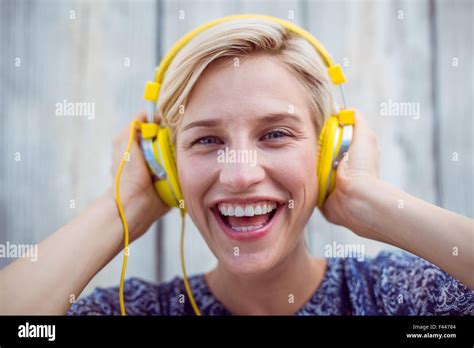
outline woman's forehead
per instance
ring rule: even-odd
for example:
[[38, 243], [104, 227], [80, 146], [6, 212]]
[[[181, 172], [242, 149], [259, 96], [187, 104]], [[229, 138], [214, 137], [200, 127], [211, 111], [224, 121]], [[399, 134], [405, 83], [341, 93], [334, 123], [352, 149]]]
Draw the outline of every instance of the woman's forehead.
[[284, 65], [269, 56], [258, 56], [254, 57], [247, 57], [240, 62], [238, 66], [234, 66], [231, 60], [218, 62], [218, 64], [209, 66], [196, 83], [190, 95], [185, 111], [186, 118], [190, 118], [193, 120], [183, 120], [182, 124], [203, 118], [216, 117], [235, 117], [240, 119], [257, 115], [266, 115], [274, 113], [304, 113], [307, 108], [307, 98], [305, 89]]

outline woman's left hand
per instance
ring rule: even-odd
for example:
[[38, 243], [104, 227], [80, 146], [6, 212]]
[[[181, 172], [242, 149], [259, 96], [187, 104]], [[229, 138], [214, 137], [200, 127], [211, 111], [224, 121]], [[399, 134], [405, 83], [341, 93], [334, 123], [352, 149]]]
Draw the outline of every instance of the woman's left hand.
[[329, 196], [322, 208], [322, 212], [328, 221], [348, 228], [360, 236], [390, 244], [415, 254], [433, 263], [470, 288], [474, 288], [474, 277], [472, 273], [474, 262], [473, 226], [474, 220], [439, 207], [412, 196], [389, 184], [378, 179], [378, 150], [376, 137], [360, 114], [356, 114], [353, 139], [346, 158], [341, 162], [337, 170], [335, 189]]
[[[362, 187], [370, 187], [370, 183], [378, 180], [379, 164], [378, 143], [374, 132], [368, 126], [363, 116], [357, 111], [355, 121], [352, 141], [348, 152], [337, 168], [336, 177], [336, 183], [333, 191], [328, 197], [321, 210], [326, 219], [332, 223], [350, 228], [353, 227], [352, 206], [356, 191]], [[371, 238], [371, 236], [363, 235], [366, 237]]]

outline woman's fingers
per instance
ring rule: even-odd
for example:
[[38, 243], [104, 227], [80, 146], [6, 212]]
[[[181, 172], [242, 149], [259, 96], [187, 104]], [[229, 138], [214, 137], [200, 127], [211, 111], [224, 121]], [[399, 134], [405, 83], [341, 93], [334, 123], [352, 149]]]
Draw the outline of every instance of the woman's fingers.
[[120, 162], [126, 149], [129, 132], [129, 126], [123, 129], [117, 136], [115, 136], [112, 142], [112, 167], [111, 169], [113, 177], [116, 175]]
[[356, 110], [355, 117], [354, 132], [353, 137], [353, 141], [355, 142], [360, 141], [365, 139], [371, 131], [364, 116], [361, 112], [357, 111]]
[[[130, 128], [131, 124], [129, 122], [113, 140], [113, 144], [112, 155], [113, 161], [111, 170], [113, 176], [115, 176], [121, 161], [125, 153], [128, 143], [130, 135]], [[145, 163], [138, 140], [139, 136], [139, 131], [135, 128], [135, 134], [134, 141], [131, 148], [127, 165], [129, 169], [136, 168], [139, 170], [139, 168], [146, 167]], [[142, 112], [137, 113], [134, 119], [143, 122], [147, 122], [147, 113], [144, 111], [140, 111]], [[154, 119], [155, 123], [161, 123], [161, 116], [155, 113]]]
[[[125, 153], [128, 143], [130, 135], [130, 129], [131, 125], [129, 122], [120, 132], [117, 136], [115, 136], [112, 142], [113, 149], [112, 150], [112, 157], [113, 159], [111, 171], [113, 176], [115, 176], [121, 161]], [[135, 155], [140, 149], [138, 145], [138, 132], [139, 131], [135, 130], [134, 142], [130, 151], [130, 156]], [[142, 111], [137, 114], [134, 119], [135, 119], [141, 122], [147, 122], [147, 116], [146, 112]], [[130, 159], [131, 165], [134, 165], [130, 157]]]
[[347, 158], [348, 162], [344, 166], [346, 170], [350, 170], [355, 173], [372, 175], [378, 177], [378, 142], [374, 132], [370, 128], [365, 118], [361, 113], [357, 111], [354, 128], [353, 137]]
[[[146, 122], [148, 121], [147, 114], [145, 111], [140, 111], [135, 118], [141, 122]], [[155, 113], [154, 118], [154, 122], [158, 124], [160, 124], [161, 120], [161, 116], [157, 113]]]

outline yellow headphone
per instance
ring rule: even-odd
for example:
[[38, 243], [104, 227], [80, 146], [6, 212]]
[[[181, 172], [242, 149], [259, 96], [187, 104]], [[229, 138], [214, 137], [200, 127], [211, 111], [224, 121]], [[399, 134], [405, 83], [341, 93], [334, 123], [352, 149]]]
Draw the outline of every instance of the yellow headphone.
[[[153, 119], [161, 85], [168, 67], [178, 52], [191, 40], [205, 30], [225, 22], [241, 19], [261, 19], [277, 23], [304, 38], [314, 47], [328, 68], [328, 73], [333, 84], [340, 85], [345, 82], [345, 77], [340, 66], [334, 64], [329, 54], [321, 43], [309, 33], [303, 29], [289, 22], [275, 17], [260, 15], [235, 15], [216, 19], [200, 26], [187, 34], [178, 41], [174, 45], [161, 62], [156, 71], [155, 80], [146, 83], [144, 98], [149, 102], [148, 123], [142, 123], [134, 122], [127, 152], [130, 151], [135, 127], [139, 126], [141, 133], [140, 144], [154, 180], [154, 186], [159, 196], [168, 206], [179, 208], [183, 219], [181, 230], [181, 262], [185, 287], [196, 315], [200, 315], [188, 283], [184, 265], [183, 243], [185, 207], [180, 187], [170, 129], [154, 123]], [[349, 147], [352, 137], [354, 121], [354, 110], [346, 108], [341, 109], [336, 115], [331, 115], [325, 122], [318, 141], [319, 151], [317, 167], [317, 174], [319, 185], [319, 193], [317, 199], [317, 206], [321, 208], [326, 198], [334, 188], [336, 169]], [[121, 171], [125, 162], [122, 161], [116, 181], [116, 198], [125, 233], [125, 248], [128, 249], [128, 229], [121, 205], [118, 190]], [[126, 249], [122, 273], [120, 291], [120, 297], [121, 313], [125, 314], [123, 299], [123, 283], [128, 253]]]

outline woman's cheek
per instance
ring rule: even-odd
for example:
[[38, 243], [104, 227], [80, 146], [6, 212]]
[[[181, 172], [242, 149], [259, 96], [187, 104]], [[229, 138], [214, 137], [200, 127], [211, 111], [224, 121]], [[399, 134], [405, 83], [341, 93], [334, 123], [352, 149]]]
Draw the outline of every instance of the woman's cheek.
[[202, 202], [205, 191], [209, 185], [208, 181], [211, 181], [212, 172], [212, 168], [204, 161], [193, 156], [182, 155], [178, 160], [178, 168], [180, 185], [186, 207], [189, 213], [193, 215], [198, 213], [198, 209], [202, 208]]
[[185, 204], [187, 208], [192, 208], [197, 203], [192, 200], [198, 200], [201, 195], [202, 197], [202, 192], [200, 192], [204, 187], [203, 183], [206, 179], [205, 173], [201, 163], [197, 160], [192, 157], [189, 157], [183, 154], [178, 161], [178, 165], [179, 181]]
[[313, 147], [302, 144], [301, 146], [295, 147], [272, 155], [271, 164], [271, 175], [288, 192], [293, 199], [301, 199], [298, 196], [302, 194], [302, 188], [306, 191], [311, 191], [316, 195], [317, 187], [316, 162], [317, 151]]

